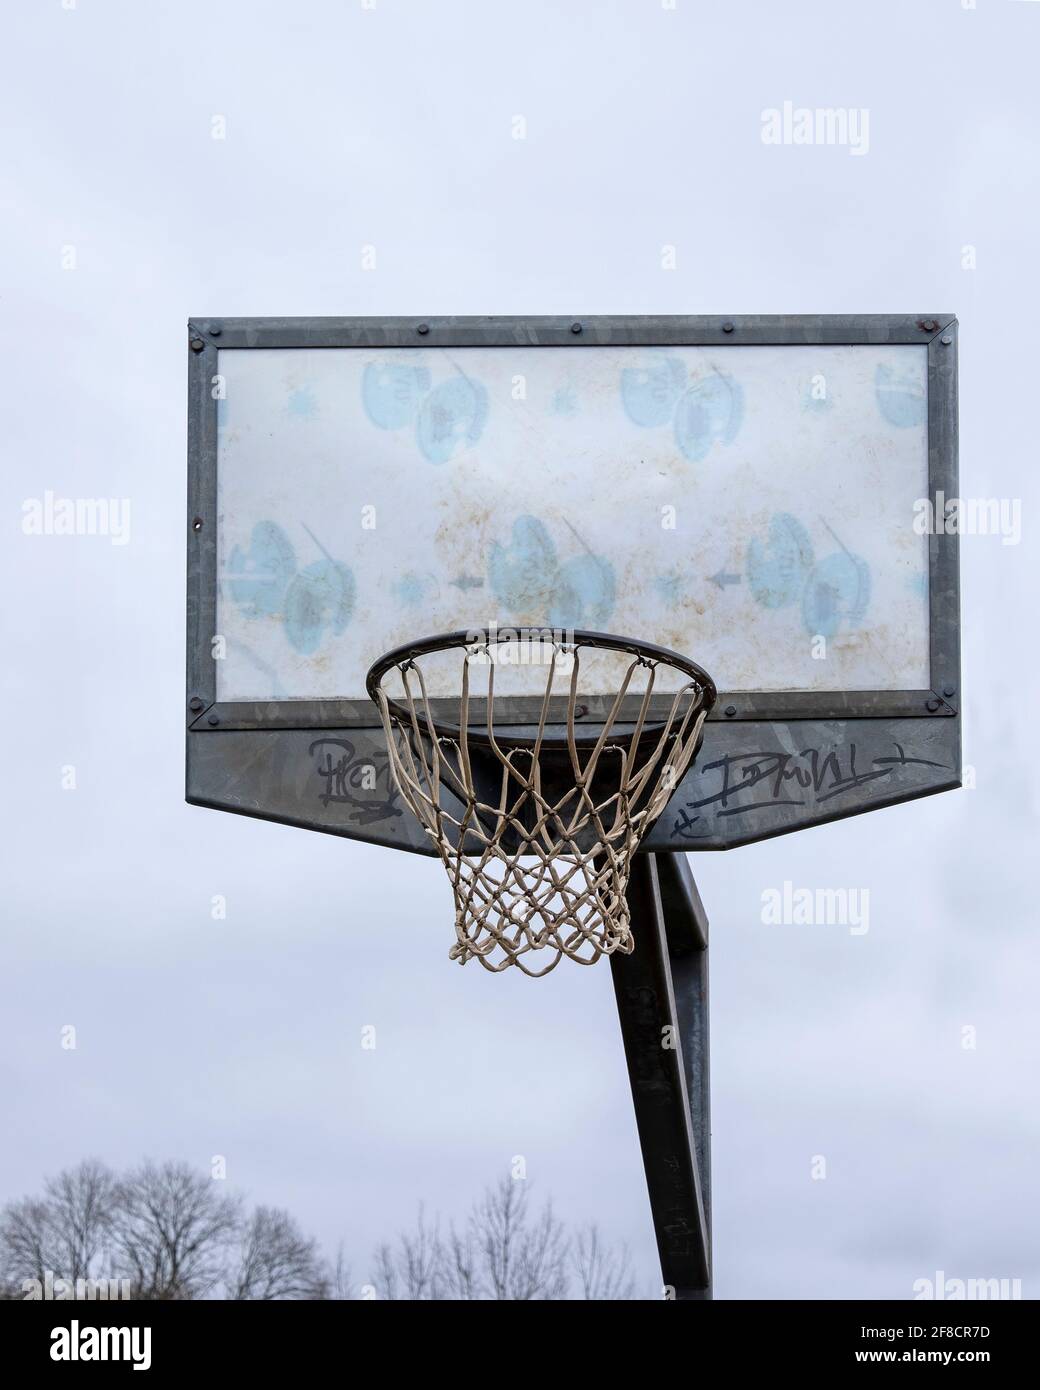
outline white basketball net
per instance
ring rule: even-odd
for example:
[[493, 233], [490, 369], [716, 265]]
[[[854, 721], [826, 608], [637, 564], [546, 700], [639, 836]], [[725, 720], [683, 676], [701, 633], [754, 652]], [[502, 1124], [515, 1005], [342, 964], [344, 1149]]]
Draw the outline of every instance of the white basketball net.
[[[548, 644], [540, 718], [522, 747], [495, 731], [495, 672], [500, 638], [452, 649], [461, 662], [457, 719], [434, 718], [421, 656], [403, 660], [387, 672], [377, 692], [394, 777], [402, 797], [437, 848], [454, 891], [456, 942], [449, 955], [462, 964], [473, 958], [495, 973], [515, 964], [531, 977], [547, 974], [563, 956], [591, 965], [602, 955], [633, 950], [626, 893], [632, 856], [692, 759], [706, 712], [706, 687], [684, 674], [665, 716], [648, 717], [659, 665], [674, 678], [676, 669], [666, 662], [623, 653], [627, 666], [597, 739], [575, 733], [582, 646], [554, 640]], [[554, 677], [571, 662], [564, 719], [546, 734]], [[383, 685], [395, 672], [402, 689], [392, 708]], [[479, 688], [480, 722], [471, 725], [471, 686]], [[618, 716], [628, 697], [623, 730]]]

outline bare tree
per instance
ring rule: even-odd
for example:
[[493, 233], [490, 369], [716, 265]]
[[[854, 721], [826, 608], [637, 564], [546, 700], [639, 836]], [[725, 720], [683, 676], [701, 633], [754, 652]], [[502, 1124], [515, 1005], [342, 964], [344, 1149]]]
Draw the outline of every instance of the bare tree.
[[[331, 1268], [288, 1211], [261, 1205], [246, 1216], [240, 1199], [224, 1195], [209, 1177], [182, 1163], [144, 1163], [121, 1178], [94, 1159], [45, 1181], [43, 1197], [9, 1202], [0, 1212], [0, 1300], [20, 1298], [28, 1278], [44, 1283], [48, 1272], [67, 1281], [121, 1276], [129, 1280], [132, 1297], [143, 1299], [324, 1300], [356, 1297], [341, 1246]], [[581, 1298], [601, 1300], [632, 1299], [634, 1283], [627, 1249], [606, 1244], [595, 1224], [585, 1227], [571, 1240], [548, 1202], [534, 1211], [526, 1182], [505, 1178], [477, 1199], [460, 1231], [453, 1223], [443, 1236], [439, 1217], [430, 1222], [422, 1205], [414, 1227], [376, 1249], [373, 1284], [380, 1298], [393, 1300], [526, 1301], [568, 1298], [574, 1275]]]
[[424, 1207], [420, 1205], [414, 1233], [400, 1232], [394, 1244], [381, 1244], [375, 1254], [376, 1276], [373, 1282], [379, 1298], [391, 1300], [438, 1300], [446, 1297], [443, 1272], [444, 1252], [437, 1224], [430, 1228], [426, 1222]]
[[47, 1203], [38, 1199], [27, 1198], [6, 1204], [0, 1219], [0, 1249], [3, 1283], [14, 1290], [24, 1280], [35, 1279], [42, 1283], [48, 1269], [53, 1270], [52, 1231]]
[[380, 1298], [396, 1300], [538, 1300], [566, 1298], [568, 1282], [566, 1233], [548, 1203], [537, 1213], [531, 1213], [526, 1183], [505, 1179], [495, 1187], [488, 1189], [475, 1205], [461, 1234], [452, 1226], [447, 1237], [440, 1236], [439, 1223], [429, 1224], [421, 1207], [414, 1232], [400, 1234], [394, 1244], [382, 1244], [375, 1253], [376, 1274], [373, 1282]]
[[146, 1162], [117, 1183], [112, 1227], [113, 1250], [119, 1271], [131, 1279], [135, 1298], [169, 1300], [205, 1298], [227, 1275], [229, 1246], [240, 1230], [241, 1210], [239, 1200], [219, 1194], [212, 1179], [182, 1163], [167, 1162], [161, 1165]]
[[587, 1300], [631, 1300], [634, 1296], [635, 1281], [631, 1270], [628, 1249], [624, 1246], [617, 1247], [604, 1244], [597, 1225], [593, 1223], [579, 1230], [571, 1245], [572, 1265], [577, 1275], [582, 1297]]
[[383, 1300], [398, 1301], [409, 1296], [402, 1292], [402, 1282], [399, 1277], [395, 1250], [389, 1243], [382, 1243], [376, 1250], [374, 1256], [375, 1272], [371, 1283], [378, 1297]]
[[460, 1237], [453, 1225], [442, 1249], [442, 1271], [443, 1297], [450, 1300], [461, 1301], [479, 1300], [482, 1296], [482, 1284], [478, 1254], [472, 1232], [468, 1231]]
[[120, 1179], [98, 1161], [90, 1160], [45, 1181], [43, 1197], [10, 1202], [0, 1210], [0, 1300], [24, 1297], [23, 1282], [31, 1278], [44, 1285], [47, 1274], [71, 1282], [121, 1276], [129, 1280], [131, 1296], [140, 1299], [194, 1299], [213, 1297], [246, 1300], [349, 1298], [350, 1276], [340, 1249], [334, 1270], [327, 1267], [314, 1240], [305, 1236], [293, 1218], [284, 1210], [260, 1206], [244, 1219], [241, 1200], [223, 1195], [210, 1178], [181, 1163], [143, 1164]]
[[275, 1300], [313, 1300], [327, 1297], [329, 1290], [329, 1275], [325, 1270], [314, 1239], [305, 1237], [294, 1219], [286, 1211], [259, 1206], [243, 1226], [239, 1262], [232, 1272], [227, 1297], [236, 1300], [270, 1301]]
[[336, 1259], [329, 1274], [325, 1297], [331, 1300], [349, 1300], [356, 1297], [350, 1268], [346, 1261], [342, 1241], [337, 1248]]
[[49, 1271], [54, 1278], [72, 1282], [98, 1277], [110, 1226], [115, 1179], [109, 1169], [96, 1160], [88, 1160], [45, 1181], [43, 1198], [29, 1198], [7, 1204], [0, 1216], [0, 1253], [4, 1281], [17, 1286], [31, 1278], [43, 1283]]
[[71, 1281], [92, 1278], [102, 1273], [99, 1264], [107, 1245], [113, 1213], [116, 1180], [111, 1171], [97, 1160], [86, 1160], [73, 1169], [64, 1171], [45, 1182], [45, 1201], [48, 1208], [52, 1242], [51, 1257], [55, 1262], [50, 1268]]
[[563, 1225], [556, 1218], [548, 1201], [537, 1216], [529, 1213], [529, 1190], [525, 1182], [503, 1177], [496, 1187], [487, 1189], [470, 1218], [470, 1227], [479, 1256], [482, 1281], [491, 1299], [527, 1301], [566, 1298], [568, 1284], [566, 1263], [568, 1244]]

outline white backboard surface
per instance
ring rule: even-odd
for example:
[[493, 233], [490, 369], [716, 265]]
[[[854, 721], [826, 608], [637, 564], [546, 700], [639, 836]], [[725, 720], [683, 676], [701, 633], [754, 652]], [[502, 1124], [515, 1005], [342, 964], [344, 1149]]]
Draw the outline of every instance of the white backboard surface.
[[722, 691], [920, 690], [929, 684], [928, 538], [914, 529], [914, 503], [928, 494], [926, 346], [595, 347], [232, 349], [218, 353], [218, 631], [227, 649], [216, 665], [218, 700], [365, 699], [364, 674], [387, 648], [436, 632], [511, 623], [601, 630], [673, 647], [706, 667]]

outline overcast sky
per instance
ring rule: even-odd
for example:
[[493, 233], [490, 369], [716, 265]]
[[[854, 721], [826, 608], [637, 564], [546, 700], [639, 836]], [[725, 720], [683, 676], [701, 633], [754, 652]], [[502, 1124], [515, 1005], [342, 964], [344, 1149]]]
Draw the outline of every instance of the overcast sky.
[[[608, 970], [563, 966], [540, 982], [450, 964], [450, 894], [440, 864], [183, 804], [183, 666], [186, 318], [195, 315], [957, 312], [961, 321], [961, 492], [1022, 501], [1022, 541], [963, 540], [965, 752], [978, 786], [692, 863], [711, 918], [713, 1170], [717, 1297], [909, 1297], [921, 1277], [1020, 1278], [1027, 1298], [1040, 1290], [1036, 897], [1036, 743], [1035, 368], [1039, 4], [1016, 0], [713, 4], [651, 0], [386, 0], [333, 2], [25, 0], [4, 7], [2, 213], [3, 421], [3, 929], [0, 935], [0, 1200], [36, 1190], [43, 1176], [92, 1153], [120, 1166], [147, 1155], [207, 1165], [222, 1153], [235, 1188], [291, 1210], [330, 1247], [342, 1238], [360, 1276], [373, 1242], [411, 1217], [419, 1200], [452, 1214], [523, 1154], [534, 1189], [631, 1246], [647, 1290], [657, 1281], [653, 1236]], [[870, 930], [762, 925], [761, 893], [786, 881], [870, 888]], [[131, 541], [23, 534], [23, 501], [45, 494], [131, 499]], [[869, 112], [865, 149], [764, 144], [762, 111], [785, 103]], [[212, 895], [227, 896], [227, 920], [211, 920]], [[365, 1024], [378, 1028], [375, 1052], [359, 1047]], [[811, 1180], [813, 1155], [827, 1157], [827, 1180]], [[661, 270], [662, 246], [676, 247], [676, 270]]]

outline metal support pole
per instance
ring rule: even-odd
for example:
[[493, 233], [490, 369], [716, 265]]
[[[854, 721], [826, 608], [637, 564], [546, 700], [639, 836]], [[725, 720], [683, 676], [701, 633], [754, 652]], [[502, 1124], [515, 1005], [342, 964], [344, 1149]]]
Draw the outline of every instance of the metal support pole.
[[615, 953], [610, 959], [664, 1284], [676, 1299], [711, 1299], [709, 1054], [708, 1037], [707, 919], [687, 864], [682, 856], [645, 854], [635, 858], [627, 894], [636, 949], [628, 957]]

